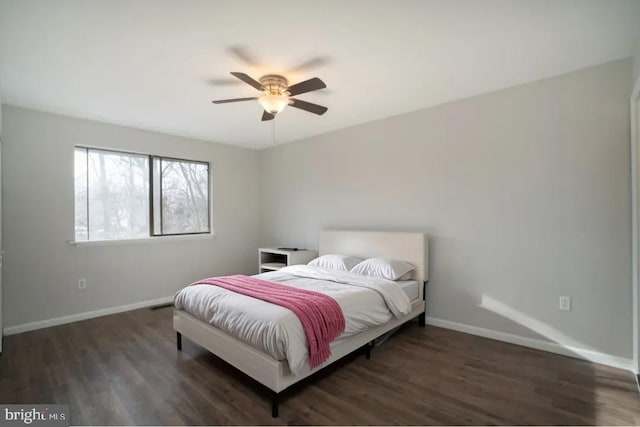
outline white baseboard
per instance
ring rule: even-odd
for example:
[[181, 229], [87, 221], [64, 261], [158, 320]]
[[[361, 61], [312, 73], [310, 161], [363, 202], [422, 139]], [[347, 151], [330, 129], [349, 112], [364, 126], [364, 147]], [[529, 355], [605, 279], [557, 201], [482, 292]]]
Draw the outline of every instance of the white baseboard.
[[39, 321], [12, 326], [4, 328], [4, 335], [10, 335], [49, 327], [69, 323], [118, 313], [158, 305], [170, 303], [173, 301], [173, 296], [166, 297], [129, 304], [75, 314]]
[[426, 317], [427, 324], [483, 337], [545, 351], [580, 359], [587, 360], [592, 362], [632, 371], [633, 363], [632, 359], [616, 356], [587, 349], [563, 345], [558, 343], [540, 340], [478, 327], [451, 321], [432, 317]]

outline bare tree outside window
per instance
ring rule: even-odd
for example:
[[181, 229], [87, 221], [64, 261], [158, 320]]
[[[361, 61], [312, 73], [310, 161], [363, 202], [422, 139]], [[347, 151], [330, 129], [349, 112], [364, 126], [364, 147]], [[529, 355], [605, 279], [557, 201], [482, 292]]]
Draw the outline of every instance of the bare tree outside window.
[[[77, 241], [126, 239], [165, 235], [204, 233], [209, 233], [209, 163], [164, 158], [152, 156], [78, 147], [75, 151], [75, 232]], [[150, 206], [151, 194], [154, 200]]]
[[85, 241], [89, 239], [88, 232], [88, 215], [87, 192], [87, 149], [77, 148], [75, 150], [75, 238], [76, 241]]
[[208, 165], [201, 163], [161, 159], [162, 187], [162, 234], [170, 234], [207, 232], [209, 228], [208, 213], [209, 209], [208, 196]]
[[149, 160], [147, 156], [88, 150], [88, 196], [89, 236], [90, 240], [108, 240], [145, 237], [149, 235]]

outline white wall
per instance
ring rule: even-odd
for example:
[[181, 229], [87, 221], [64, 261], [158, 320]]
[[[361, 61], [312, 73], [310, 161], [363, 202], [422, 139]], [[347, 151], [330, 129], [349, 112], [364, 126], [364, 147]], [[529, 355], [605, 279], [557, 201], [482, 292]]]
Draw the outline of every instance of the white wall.
[[[633, 307], [634, 313], [634, 327], [633, 331], [634, 351], [634, 370], [637, 374], [640, 373], [640, 337], [638, 336], [640, 332], [639, 317], [638, 310], [640, 306], [640, 294], [638, 291], [638, 277], [640, 277], [640, 265], [637, 254], [638, 246], [638, 228], [640, 224], [640, 219], [638, 211], [638, 206], [640, 183], [640, 175], [638, 172], [639, 159], [640, 154], [638, 150], [639, 144], [638, 130], [640, 127], [640, 101], [637, 99], [638, 93], [632, 93], [631, 102], [633, 106], [632, 115], [634, 114], [633, 110], [635, 109], [635, 117], [631, 117], [632, 122], [631, 125], [632, 128], [631, 135], [633, 139], [632, 146], [635, 151], [635, 163], [636, 197], [634, 201], [636, 211], [635, 224], [635, 237], [636, 241], [634, 242], [636, 253], [635, 265], [634, 290], [635, 304]], [[633, 62], [633, 91], [640, 87], [640, 37], [638, 37], [632, 58]]]
[[[431, 278], [428, 288], [428, 316], [522, 336], [542, 339], [630, 359], [632, 353], [629, 104], [632, 74], [630, 58], [552, 78], [263, 150], [260, 154], [262, 243], [316, 248], [318, 230], [335, 227], [369, 229], [425, 230], [431, 237]], [[573, 312], [558, 311], [559, 295], [573, 296]], [[488, 297], [495, 300], [488, 310], [481, 305]]]
[[633, 80], [634, 82], [638, 81], [639, 78], [640, 80], [640, 39], [639, 37], [636, 43], [633, 55]]
[[[258, 159], [255, 151], [23, 109], [5, 105], [2, 110], [3, 120], [3, 149], [2, 168], [4, 192], [3, 208], [5, 260], [4, 265], [5, 327], [168, 296], [181, 287], [199, 278], [222, 274], [256, 272], [258, 239]], [[74, 238], [73, 150], [75, 143], [183, 158], [211, 161], [212, 168], [213, 226], [218, 236], [209, 240], [161, 241], [145, 244], [121, 244], [109, 246], [74, 247], [65, 243]], [[88, 289], [77, 291], [77, 278], [87, 277]]]

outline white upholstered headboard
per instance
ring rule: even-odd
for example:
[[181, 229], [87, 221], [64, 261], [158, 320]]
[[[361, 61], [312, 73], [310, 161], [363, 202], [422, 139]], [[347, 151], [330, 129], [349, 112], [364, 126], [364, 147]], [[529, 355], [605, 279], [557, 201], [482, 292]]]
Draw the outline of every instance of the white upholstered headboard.
[[416, 266], [414, 279], [420, 282], [428, 281], [429, 266], [428, 261], [429, 257], [428, 238], [425, 233], [407, 232], [360, 231], [326, 230], [319, 233], [319, 255], [339, 254], [365, 258], [380, 257], [404, 261]]

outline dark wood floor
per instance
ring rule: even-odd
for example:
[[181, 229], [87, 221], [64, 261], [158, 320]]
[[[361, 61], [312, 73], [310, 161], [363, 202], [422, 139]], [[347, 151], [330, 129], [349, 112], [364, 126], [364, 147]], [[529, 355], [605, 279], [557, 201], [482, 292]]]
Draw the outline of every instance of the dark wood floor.
[[7, 337], [0, 361], [0, 403], [69, 403], [72, 424], [101, 425], [142, 424], [146, 425], [217, 424], [549, 424], [640, 424], [640, 400], [632, 373], [621, 370], [438, 328], [409, 325], [373, 352], [371, 361], [355, 354], [291, 390], [283, 396], [278, 420], [270, 417], [269, 395], [266, 390], [220, 360], [185, 339], [182, 353], [176, 350], [170, 308], [156, 310], [144, 309]]

